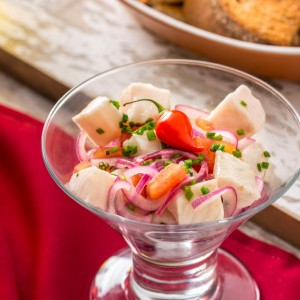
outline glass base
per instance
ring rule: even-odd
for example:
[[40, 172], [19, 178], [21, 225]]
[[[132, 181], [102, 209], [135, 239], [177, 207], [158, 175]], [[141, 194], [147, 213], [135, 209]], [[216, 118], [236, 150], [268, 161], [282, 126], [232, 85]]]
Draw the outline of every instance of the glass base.
[[[129, 276], [132, 263], [130, 249], [126, 248], [118, 252], [107, 260], [101, 267], [95, 278], [91, 289], [90, 300], [138, 300], [132, 293], [130, 287]], [[218, 253], [218, 261], [219, 289], [218, 293], [212, 300], [256, 300], [260, 299], [259, 288], [251, 275], [242, 263], [236, 258], [227, 252], [219, 248]]]

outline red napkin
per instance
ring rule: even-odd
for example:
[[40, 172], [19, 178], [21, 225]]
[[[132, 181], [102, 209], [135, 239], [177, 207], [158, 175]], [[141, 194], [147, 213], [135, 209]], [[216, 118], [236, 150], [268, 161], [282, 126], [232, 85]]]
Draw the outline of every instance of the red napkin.
[[[56, 185], [50, 177], [42, 160], [40, 143], [42, 127], [42, 123], [28, 116], [0, 105], [0, 192], [0, 299], [14, 300], [18, 299], [27, 300], [54, 300], [67, 299], [78, 300], [89, 299], [89, 289], [94, 276], [102, 262], [119, 249], [125, 246], [125, 242], [118, 234], [99, 218], [86, 210], [65, 195]], [[248, 237], [236, 230], [224, 243], [223, 247], [243, 261], [255, 278], [260, 288], [263, 300], [271, 300], [300, 299], [299, 281], [300, 277], [300, 261], [295, 257], [277, 248]]]

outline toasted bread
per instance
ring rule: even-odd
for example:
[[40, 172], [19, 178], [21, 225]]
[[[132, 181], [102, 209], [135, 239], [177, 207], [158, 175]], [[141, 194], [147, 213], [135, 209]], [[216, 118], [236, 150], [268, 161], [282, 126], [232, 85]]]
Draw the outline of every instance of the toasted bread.
[[259, 0], [185, 0], [183, 11], [185, 21], [190, 24], [215, 33], [226, 36], [246, 41], [267, 44], [286, 46], [300, 46], [300, 37], [299, 33], [300, 27], [300, 0], [267, 0], [263, 1]]

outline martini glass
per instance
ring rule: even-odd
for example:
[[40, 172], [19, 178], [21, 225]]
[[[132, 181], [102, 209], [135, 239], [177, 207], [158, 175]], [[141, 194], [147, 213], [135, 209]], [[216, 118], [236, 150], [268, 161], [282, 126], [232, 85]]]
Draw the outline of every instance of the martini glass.
[[[219, 248], [221, 243], [241, 224], [282, 196], [291, 186], [299, 175], [299, 167], [300, 125], [297, 113], [285, 98], [268, 84], [250, 75], [234, 69], [217, 64], [193, 60], [184, 60], [166, 59], [142, 62], [119, 67], [97, 75], [72, 89], [61, 98], [53, 108], [46, 121], [42, 137], [42, 152], [47, 169], [58, 186], [74, 200], [82, 206], [103, 219], [123, 236], [129, 247], [120, 251], [107, 260], [99, 270], [92, 285], [90, 299], [139, 299], [144, 300], [173, 299], [259, 299], [259, 290], [253, 278], [243, 264], [229, 253]], [[266, 112], [266, 122], [263, 128], [255, 137], [271, 153], [270, 166], [264, 179], [265, 185], [261, 199], [237, 215], [222, 220], [197, 224], [177, 225], [149, 224], [128, 219], [98, 209], [86, 203], [71, 193], [66, 184], [71, 176], [73, 168], [79, 161], [76, 151], [76, 137], [80, 131], [70, 118], [79, 113], [93, 98], [101, 95], [113, 99], [120, 99], [121, 91], [132, 82], [146, 82], [171, 91], [173, 104], [187, 104], [208, 111], [212, 110], [225, 96], [242, 84], [247, 85], [256, 97], [260, 99]]]

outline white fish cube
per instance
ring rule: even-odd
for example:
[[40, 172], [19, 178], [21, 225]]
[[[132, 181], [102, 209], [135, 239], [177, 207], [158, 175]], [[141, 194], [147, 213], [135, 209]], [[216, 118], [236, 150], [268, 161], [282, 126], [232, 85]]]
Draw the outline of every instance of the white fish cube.
[[169, 204], [167, 208], [172, 214], [176, 221], [180, 224], [188, 224], [204, 222], [219, 220], [224, 218], [224, 211], [222, 201], [220, 196], [215, 196], [208, 199], [201, 204], [195, 209], [192, 208], [191, 204], [194, 200], [203, 195], [200, 188], [204, 187], [208, 188], [211, 192], [218, 189], [217, 183], [215, 179], [206, 181], [200, 182], [191, 186], [191, 190], [193, 193], [192, 199], [188, 200], [186, 198], [184, 192], [180, 192], [180, 194]]
[[265, 121], [265, 113], [260, 101], [255, 97], [252, 94], [249, 88], [245, 85], [241, 85], [233, 92], [227, 95], [224, 99], [210, 114], [207, 119], [213, 123], [215, 129], [222, 129], [231, 131], [236, 134], [237, 130], [244, 129], [244, 135], [238, 137], [250, 136], [259, 131], [263, 125]]
[[157, 88], [151, 84], [141, 83], [132, 83], [123, 91], [120, 102], [121, 106], [120, 109], [128, 115], [130, 121], [137, 123], [143, 123], [150, 118], [154, 120], [158, 119], [159, 113], [157, 107], [152, 103], [148, 101], [137, 102], [123, 106], [126, 103], [141, 99], [150, 99], [154, 100], [160, 104], [166, 109], [170, 109], [170, 91], [165, 89]]
[[[129, 139], [124, 141], [123, 146], [124, 148], [128, 146], [136, 146], [137, 148], [137, 152], [133, 155], [131, 156], [135, 157], [137, 156], [149, 154], [158, 151], [162, 149], [162, 146], [160, 141], [156, 136], [156, 140], [149, 140], [147, 135], [147, 131], [146, 131], [142, 134], [144, 135], [133, 134]], [[155, 134], [155, 129], [154, 132]]]
[[261, 144], [257, 142], [256, 142], [246, 147], [242, 152], [242, 157], [241, 159], [250, 166], [253, 170], [256, 176], [263, 178], [265, 175], [267, 169], [263, 168], [259, 169], [257, 165], [258, 164], [262, 165], [260, 163], [264, 162], [268, 163], [269, 159], [268, 157], [265, 157], [264, 152], [265, 151]]
[[85, 131], [92, 142], [101, 147], [107, 145], [108, 143], [121, 135], [121, 131], [118, 123], [122, 120], [122, 113], [110, 102], [108, 98], [104, 97], [97, 97], [92, 101], [77, 115], [73, 117], [73, 121], [79, 126], [79, 128]]
[[226, 186], [232, 186], [236, 190], [238, 199], [237, 204], [237, 209], [240, 209], [244, 207], [250, 206], [252, 203], [260, 198], [260, 194], [256, 183], [254, 170], [246, 163], [230, 154], [221, 151], [217, 151], [216, 154], [214, 169], [214, 178], [216, 179], [217, 183], [220, 188]]
[[107, 210], [108, 202], [108, 196], [109, 190], [116, 178], [116, 176], [114, 176], [109, 173], [94, 166], [81, 170], [77, 173], [74, 173], [71, 178], [68, 186], [71, 192], [81, 199], [87, 203], [92, 205], [105, 211]]

